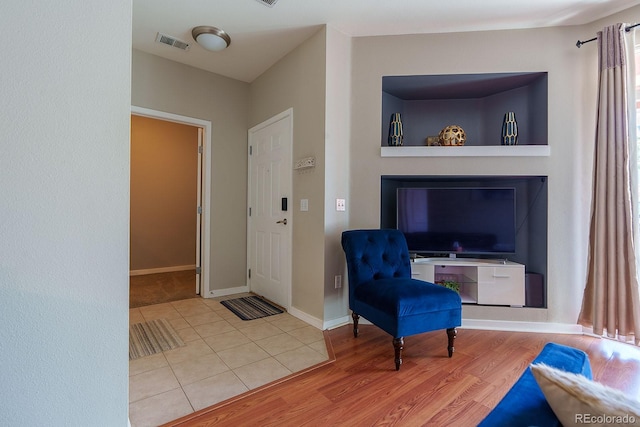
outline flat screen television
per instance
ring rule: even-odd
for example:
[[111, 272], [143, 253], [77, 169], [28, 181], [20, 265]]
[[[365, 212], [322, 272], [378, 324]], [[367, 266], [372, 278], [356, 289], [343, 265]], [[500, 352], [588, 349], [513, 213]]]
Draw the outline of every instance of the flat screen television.
[[422, 254], [466, 254], [470, 255], [511, 254], [515, 253], [516, 239], [516, 188], [457, 188], [397, 188], [397, 228], [404, 233], [410, 252]]

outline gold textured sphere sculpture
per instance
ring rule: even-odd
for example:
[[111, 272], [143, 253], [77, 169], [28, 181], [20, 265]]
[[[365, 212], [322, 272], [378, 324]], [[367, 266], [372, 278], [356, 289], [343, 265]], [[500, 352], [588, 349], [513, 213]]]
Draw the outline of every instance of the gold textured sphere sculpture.
[[458, 125], [449, 125], [442, 129], [439, 134], [439, 140], [441, 145], [446, 146], [461, 146], [465, 144], [466, 138], [466, 134], [464, 130]]

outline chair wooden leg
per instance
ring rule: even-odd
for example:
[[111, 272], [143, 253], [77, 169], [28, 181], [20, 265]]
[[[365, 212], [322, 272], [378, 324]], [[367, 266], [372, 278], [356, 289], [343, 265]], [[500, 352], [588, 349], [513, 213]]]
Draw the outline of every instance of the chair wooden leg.
[[454, 350], [454, 341], [457, 335], [457, 329], [455, 328], [450, 328], [445, 331], [447, 331], [448, 339], [448, 353], [449, 357], [452, 357]]
[[352, 311], [353, 325], [353, 333], [354, 337], [357, 337], [359, 332], [358, 328], [358, 324], [359, 318], [360, 317], [357, 313], [353, 312]]
[[395, 361], [396, 370], [397, 372], [400, 368], [401, 363], [402, 365], [402, 357], [401, 359], [404, 342], [403, 337], [398, 337], [400, 338], [394, 338], [393, 340], [393, 344], [395, 352]]

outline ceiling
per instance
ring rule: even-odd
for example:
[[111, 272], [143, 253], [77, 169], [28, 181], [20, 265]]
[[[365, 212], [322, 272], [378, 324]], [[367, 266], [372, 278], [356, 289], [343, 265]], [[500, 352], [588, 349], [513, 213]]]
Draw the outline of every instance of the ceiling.
[[[250, 82], [303, 42], [326, 24], [352, 37], [369, 36], [516, 29], [585, 24], [639, 4], [640, 0], [459, 0], [454, 1], [418, 0], [278, 0], [273, 7], [268, 7], [260, 0], [133, 0], [133, 48], [241, 81]], [[191, 29], [200, 25], [216, 26], [231, 35], [231, 45], [221, 52], [208, 52], [195, 43], [191, 36]], [[158, 32], [171, 36], [190, 44], [187, 52], [155, 41]]]

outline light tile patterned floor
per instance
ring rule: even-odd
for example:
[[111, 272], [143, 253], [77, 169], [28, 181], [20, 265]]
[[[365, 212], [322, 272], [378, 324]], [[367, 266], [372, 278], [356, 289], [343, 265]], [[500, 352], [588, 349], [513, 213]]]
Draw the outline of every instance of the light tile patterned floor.
[[195, 298], [186, 300], [130, 309], [130, 324], [161, 318], [167, 319], [182, 338], [186, 345], [176, 349], [130, 361], [129, 385], [129, 415], [132, 427], [156, 426], [215, 404], [232, 397], [327, 360], [328, 356], [322, 331], [286, 313], [250, 321], [243, 321], [221, 304], [219, 300]]

